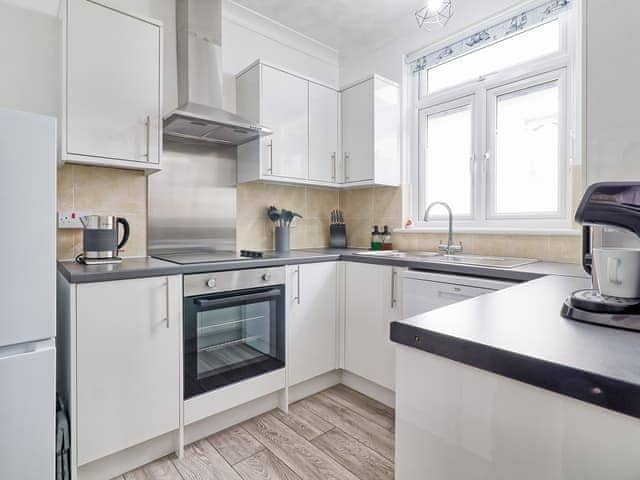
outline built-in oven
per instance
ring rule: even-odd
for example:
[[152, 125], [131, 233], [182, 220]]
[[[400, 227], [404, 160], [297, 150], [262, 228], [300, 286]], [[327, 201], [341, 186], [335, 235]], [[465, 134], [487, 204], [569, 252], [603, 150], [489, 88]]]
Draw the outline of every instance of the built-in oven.
[[184, 349], [184, 399], [285, 367], [285, 267], [277, 267], [190, 275], [184, 275], [183, 333]]

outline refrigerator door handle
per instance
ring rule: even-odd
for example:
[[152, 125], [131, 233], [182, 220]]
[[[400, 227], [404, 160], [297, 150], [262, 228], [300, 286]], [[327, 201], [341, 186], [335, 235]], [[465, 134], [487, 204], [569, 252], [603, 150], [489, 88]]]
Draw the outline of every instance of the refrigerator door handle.
[[53, 338], [39, 341], [30, 342], [7, 346], [0, 347], [0, 359], [11, 357], [18, 355], [46, 350], [55, 347]]

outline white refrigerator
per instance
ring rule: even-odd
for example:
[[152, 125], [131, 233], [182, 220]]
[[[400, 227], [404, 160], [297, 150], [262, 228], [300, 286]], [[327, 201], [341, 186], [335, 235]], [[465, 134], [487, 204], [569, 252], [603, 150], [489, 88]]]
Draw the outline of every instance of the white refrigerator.
[[0, 109], [0, 250], [2, 257], [0, 264], [0, 479], [41, 480], [55, 479], [55, 356], [56, 208], [56, 120], [52, 117]]

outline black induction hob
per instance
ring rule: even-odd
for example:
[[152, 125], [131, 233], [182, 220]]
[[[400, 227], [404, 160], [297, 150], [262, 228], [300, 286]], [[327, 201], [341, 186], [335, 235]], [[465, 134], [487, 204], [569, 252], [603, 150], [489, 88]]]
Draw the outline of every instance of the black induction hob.
[[242, 250], [239, 254], [229, 251], [204, 251], [182, 252], [159, 254], [152, 255], [152, 257], [158, 259], [181, 265], [227, 262], [253, 259], [258, 258], [262, 258], [263, 252]]

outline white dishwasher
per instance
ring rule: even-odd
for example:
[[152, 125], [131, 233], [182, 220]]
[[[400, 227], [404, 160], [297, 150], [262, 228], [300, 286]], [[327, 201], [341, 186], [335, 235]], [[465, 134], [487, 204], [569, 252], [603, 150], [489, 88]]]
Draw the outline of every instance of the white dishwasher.
[[516, 282], [498, 280], [476, 277], [445, 274], [413, 270], [402, 271], [403, 311], [403, 318], [407, 318], [471, 298], [506, 288], [516, 284]]

